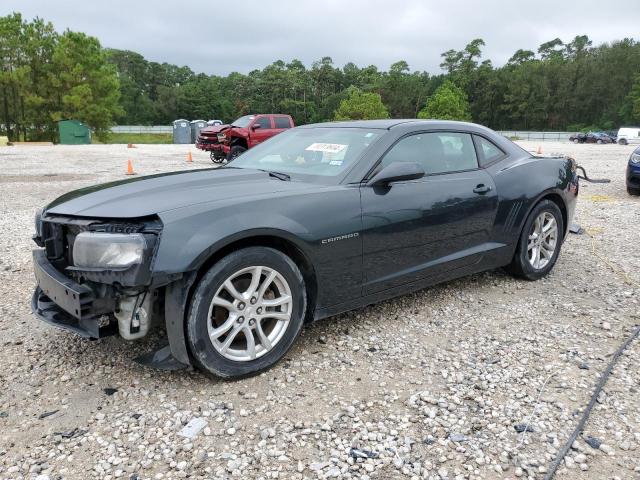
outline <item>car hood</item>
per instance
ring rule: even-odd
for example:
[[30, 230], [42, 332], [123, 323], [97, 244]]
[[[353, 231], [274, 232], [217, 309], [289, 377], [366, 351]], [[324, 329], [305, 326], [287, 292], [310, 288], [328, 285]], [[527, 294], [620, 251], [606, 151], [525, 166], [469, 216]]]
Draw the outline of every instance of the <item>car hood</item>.
[[218, 133], [223, 130], [228, 128], [231, 126], [228, 124], [222, 124], [224, 125], [219, 125], [206, 127], [200, 130], [200, 132], [208, 133], [212, 134], [214, 133]]
[[130, 179], [93, 186], [69, 192], [50, 203], [44, 210], [49, 214], [53, 214], [100, 218], [135, 218], [149, 216], [170, 210], [197, 204], [244, 197], [249, 198], [281, 192], [289, 192], [312, 188], [312, 184], [279, 180], [271, 177], [265, 172], [257, 170], [226, 168], [210, 168], [183, 172], [174, 172]]

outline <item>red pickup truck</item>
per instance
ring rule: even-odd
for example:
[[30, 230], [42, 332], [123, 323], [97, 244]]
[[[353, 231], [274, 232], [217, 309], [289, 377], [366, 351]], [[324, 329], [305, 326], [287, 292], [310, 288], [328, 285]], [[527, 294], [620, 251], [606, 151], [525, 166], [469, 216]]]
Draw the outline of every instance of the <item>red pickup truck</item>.
[[275, 114], [257, 114], [240, 117], [229, 125], [213, 126], [202, 129], [196, 143], [196, 147], [202, 150], [209, 151], [212, 162], [221, 163], [225, 160], [229, 161], [241, 154], [248, 149], [286, 130], [295, 126], [293, 120], [289, 115]]

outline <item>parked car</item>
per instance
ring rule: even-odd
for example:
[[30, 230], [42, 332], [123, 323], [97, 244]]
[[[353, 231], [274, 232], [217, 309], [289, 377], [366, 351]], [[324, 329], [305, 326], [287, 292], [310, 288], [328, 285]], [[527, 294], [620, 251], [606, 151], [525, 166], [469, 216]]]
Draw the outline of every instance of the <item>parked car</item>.
[[231, 161], [249, 149], [278, 134], [286, 130], [294, 127], [293, 119], [288, 115], [274, 114], [260, 114], [256, 115], [247, 115], [240, 118], [233, 122], [229, 128], [221, 130], [218, 136], [218, 140], [221, 145], [227, 161]]
[[[458, 277], [501, 267], [523, 279], [538, 280], [553, 269], [573, 218], [579, 187], [575, 160], [562, 157], [536, 157], [490, 129], [468, 123], [413, 119], [326, 123], [295, 128], [254, 147], [221, 168], [184, 171], [140, 177], [77, 190], [61, 196], [36, 214], [33, 261], [37, 285], [31, 303], [37, 318], [92, 339], [117, 332], [125, 339], [136, 340], [164, 324], [169, 345], [141, 359], [145, 364], [173, 369], [191, 364], [208, 373], [228, 378], [258, 373], [280, 360], [293, 344], [304, 322], [321, 319]], [[247, 118], [241, 127], [250, 132], [256, 118]]]
[[640, 127], [623, 127], [618, 130], [617, 139], [618, 143], [622, 145], [640, 143]]
[[250, 148], [294, 126], [293, 120], [289, 115], [273, 114], [257, 114], [240, 117], [229, 125], [223, 125], [206, 128], [202, 132], [195, 146], [200, 149], [210, 151], [210, 157], [216, 164], [231, 160]]
[[637, 147], [630, 156], [627, 167], [626, 174], [626, 184], [627, 192], [631, 195], [637, 196], [640, 195], [640, 147]]
[[602, 132], [589, 132], [587, 133], [578, 133], [570, 136], [568, 139], [574, 143], [590, 143], [605, 144], [614, 143], [614, 140], [608, 135]]

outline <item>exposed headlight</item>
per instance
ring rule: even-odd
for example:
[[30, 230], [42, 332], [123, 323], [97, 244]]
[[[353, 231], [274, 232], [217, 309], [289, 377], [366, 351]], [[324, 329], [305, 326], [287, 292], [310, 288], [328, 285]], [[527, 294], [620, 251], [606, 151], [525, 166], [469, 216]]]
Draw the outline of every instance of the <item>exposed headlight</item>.
[[144, 236], [140, 234], [124, 234], [93, 232], [84, 232], [77, 235], [73, 247], [73, 260], [74, 266], [82, 268], [120, 268], [142, 263], [144, 251], [147, 245]]
[[636, 164], [640, 163], [640, 153], [633, 153], [630, 158], [630, 162]]

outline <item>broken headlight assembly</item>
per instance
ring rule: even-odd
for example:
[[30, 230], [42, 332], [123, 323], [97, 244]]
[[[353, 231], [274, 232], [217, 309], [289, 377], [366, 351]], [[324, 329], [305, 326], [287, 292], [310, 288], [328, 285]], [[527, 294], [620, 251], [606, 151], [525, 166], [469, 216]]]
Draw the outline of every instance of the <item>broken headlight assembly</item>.
[[75, 267], [92, 269], [94, 268], [125, 269], [131, 266], [143, 263], [144, 254], [148, 244], [143, 234], [128, 234], [93, 232], [82, 232], [76, 236], [73, 248], [73, 263]]

